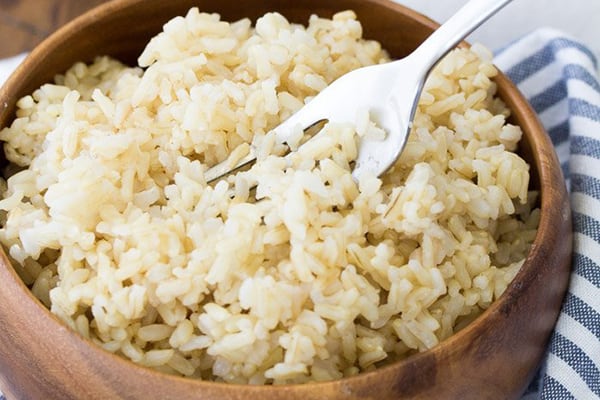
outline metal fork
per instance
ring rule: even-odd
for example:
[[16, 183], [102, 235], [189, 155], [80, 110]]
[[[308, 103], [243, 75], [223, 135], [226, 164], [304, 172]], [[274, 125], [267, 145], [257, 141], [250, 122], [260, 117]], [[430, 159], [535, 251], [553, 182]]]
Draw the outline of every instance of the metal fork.
[[[298, 111], [274, 129], [276, 137], [284, 144], [298, 126], [305, 130], [320, 121], [355, 123], [359, 111], [368, 110], [372, 121], [386, 132], [385, 139], [374, 139], [367, 136], [361, 138], [352, 176], [356, 181], [365, 171], [378, 176], [388, 170], [399, 157], [406, 143], [425, 80], [435, 65], [453, 48], [469, 34], [512, 0], [470, 0], [446, 22], [435, 31], [415, 50], [405, 58], [388, 63], [364, 67], [352, 71], [340, 77], [317, 95]], [[242, 167], [255, 161], [255, 155], [251, 152], [232, 166], [228, 161], [218, 164], [205, 172], [205, 180], [210, 183], [219, 179]]]

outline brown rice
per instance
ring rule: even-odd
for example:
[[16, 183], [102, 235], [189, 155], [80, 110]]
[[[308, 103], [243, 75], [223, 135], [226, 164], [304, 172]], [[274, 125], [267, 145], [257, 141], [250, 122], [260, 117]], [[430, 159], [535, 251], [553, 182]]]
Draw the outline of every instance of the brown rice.
[[[350, 174], [359, 134], [376, 130], [365, 116], [358, 116], [356, 125], [326, 125], [327, 134], [300, 147], [289, 161], [277, 155], [281, 147], [268, 132], [341, 74], [361, 66], [389, 61], [379, 43], [363, 39], [361, 26], [352, 11], [337, 13], [331, 20], [312, 16], [306, 28], [289, 22], [276, 12], [264, 15], [253, 28], [247, 19], [229, 23], [195, 9], [167, 23], [139, 58], [140, 68], [130, 68], [104, 56], [87, 65], [80, 63], [19, 101], [16, 121], [0, 132], [12, 171], [3, 186], [1, 241], [32, 292], [68, 325], [101, 346], [142, 365], [179, 375], [239, 383], [297, 383], [349, 376], [432, 347], [469, 323], [499, 297], [519, 270], [535, 235], [540, 212], [532, 209], [536, 194], [528, 193], [529, 167], [515, 152], [522, 130], [506, 122], [509, 111], [497, 96], [491, 54], [480, 45], [453, 51], [436, 69], [425, 87], [408, 145], [393, 170], [381, 179], [366, 175], [356, 184]], [[235, 152], [243, 154], [252, 142], [261, 156], [254, 167], [212, 187], [205, 183], [203, 171]]]

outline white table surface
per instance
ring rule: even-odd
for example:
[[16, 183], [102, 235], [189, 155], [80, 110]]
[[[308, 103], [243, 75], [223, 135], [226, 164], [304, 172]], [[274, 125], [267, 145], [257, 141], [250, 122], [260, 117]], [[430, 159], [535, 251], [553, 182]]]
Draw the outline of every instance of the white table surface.
[[[571, 35], [587, 46], [600, 58], [600, 0], [514, 0], [479, 28], [467, 40], [471, 42], [478, 41], [493, 50], [500, 48], [529, 32], [540, 27], [553, 27]], [[395, 0], [398, 2], [424, 14], [440, 23], [444, 21], [464, 4], [467, 0]]]

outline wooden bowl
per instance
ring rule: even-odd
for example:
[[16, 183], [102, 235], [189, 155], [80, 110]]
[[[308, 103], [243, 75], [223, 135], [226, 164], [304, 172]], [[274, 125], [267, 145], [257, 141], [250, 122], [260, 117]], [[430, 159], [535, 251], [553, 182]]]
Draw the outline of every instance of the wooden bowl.
[[[515, 399], [525, 389], [541, 359], [559, 311], [569, 277], [572, 235], [569, 204], [563, 178], [553, 147], [531, 108], [518, 91], [503, 75], [496, 78], [501, 96], [513, 111], [512, 122], [520, 124], [526, 134], [520, 152], [532, 166], [532, 185], [541, 190], [541, 220], [537, 237], [525, 264], [505, 293], [472, 324], [433, 349], [368, 373], [331, 382], [278, 386], [248, 386], [199, 381], [171, 376], [141, 367], [103, 350], [65, 326], [35, 298], [17, 275], [4, 252], [0, 252], [0, 387], [10, 399], [176, 399], [348, 399], [374, 398], [449, 399]], [[0, 91], [0, 127], [7, 126], [14, 117], [15, 102], [78, 61], [89, 61], [96, 55], [108, 54], [133, 64], [148, 39], [160, 31], [163, 23], [176, 15], [182, 15], [192, 6], [198, 6], [201, 11], [217, 12], [230, 21], [245, 17], [255, 18], [269, 11], [279, 11], [292, 21], [305, 23], [312, 12], [326, 17], [342, 9], [354, 9], [364, 25], [365, 37], [379, 40], [394, 58], [402, 57], [418, 45], [437, 25], [426, 17], [387, 0], [222, 0], [217, 2], [209, 0], [117, 0], [98, 7], [64, 27], [36, 48]]]

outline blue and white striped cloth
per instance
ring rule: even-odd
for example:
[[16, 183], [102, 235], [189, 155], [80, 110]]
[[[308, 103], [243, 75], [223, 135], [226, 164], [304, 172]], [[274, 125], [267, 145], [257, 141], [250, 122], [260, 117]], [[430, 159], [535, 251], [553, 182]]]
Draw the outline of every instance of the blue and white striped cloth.
[[517, 85], [529, 100], [548, 132], [556, 148], [570, 191], [574, 229], [573, 271], [569, 288], [543, 364], [537, 377], [531, 385], [524, 399], [600, 399], [600, 90], [597, 59], [585, 46], [560, 32], [548, 29], [535, 32], [510, 45], [496, 56], [496, 63]]
[[[562, 311], [551, 339], [547, 354], [538, 374], [525, 394], [523, 400], [543, 399], [548, 400], [576, 399], [581, 400], [600, 399], [600, 89], [597, 59], [585, 46], [560, 32], [548, 29], [536, 31], [501, 50], [497, 55], [496, 63], [518, 86], [530, 101], [553, 140], [570, 190], [575, 233], [574, 238], [573, 270], [569, 291], [565, 299]], [[8, 63], [0, 63], [0, 78], [3, 66], [5, 71]], [[12, 69], [15, 63], [13, 58], [8, 64]], [[0, 392], [0, 400], [4, 400]]]

